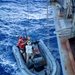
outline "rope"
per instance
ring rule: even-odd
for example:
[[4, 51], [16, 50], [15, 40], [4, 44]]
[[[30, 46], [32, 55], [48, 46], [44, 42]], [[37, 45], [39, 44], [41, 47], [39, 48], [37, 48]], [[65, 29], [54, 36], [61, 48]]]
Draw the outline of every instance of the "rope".
[[[28, 10], [28, 0], [27, 0], [27, 13], [30, 12]], [[28, 24], [29, 22], [29, 15], [27, 14], [28, 15]]]
[[[45, 0], [47, 1], [47, 26], [48, 24], [48, 6], [49, 0]], [[49, 27], [47, 31], [48, 35], [49, 37]], [[49, 47], [49, 38], [47, 42], [48, 42], [48, 49]]]
[[[26, 31], [29, 31], [29, 24], [30, 26], [29, 19], [29, 5], [28, 7], [29, 2], [28, 1], [30, 0], [27, 0], [27, 13], [28, 17], [27, 15], [28, 23], [28, 30]], [[29, 35], [28, 33], [27, 36]]]
[[[28, 27], [29, 25], [29, 11], [28, 7], [29, 9], [28, 4], [28, 0], [27, 1], [27, 11], [28, 15], [27, 13], [28, 17]], [[29, 26], [28, 29], [29, 31]]]
[[67, 7], [68, 5], [67, 10], [67, 16], [66, 16], [67, 18], [70, 13], [70, 6], [71, 0], [69, 0], [68, 3]]
[[[41, 19], [40, 17], [42, 17], [42, 14], [41, 12], [42, 10], [40, 5], [40, 9], [39, 12], [40, 10], [39, 15], [39, 24], [40, 26], [42, 23], [41, 22], [42, 18]], [[43, 27], [45, 27], [44, 24], [43, 25]], [[42, 1], [39, 2], [42, 3]]]
[[47, 4], [47, 26], [48, 24], [48, 0], [46, 0]]

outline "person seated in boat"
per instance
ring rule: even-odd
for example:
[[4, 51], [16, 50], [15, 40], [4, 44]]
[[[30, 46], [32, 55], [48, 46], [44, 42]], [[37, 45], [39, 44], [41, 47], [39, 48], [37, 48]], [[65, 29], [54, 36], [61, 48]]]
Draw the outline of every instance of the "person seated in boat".
[[32, 47], [33, 45], [32, 49], [34, 53], [34, 57], [35, 56], [39, 53], [39, 50], [36, 45], [33, 44]]
[[26, 62], [27, 66], [28, 64], [30, 56], [32, 60], [33, 58], [33, 48], [30, 41], [28, 41], [26, 47]]
[[28, 39], [27, 39], [25, 34], [23, 32], [22, 37], [21, 35], [18, 41], [18, 45], [17, 45], [20, 50], [20, 51], [24, 58], [25, 60], [26, 50], [25, 52], [25, 47], [27, 44], [28, 40], [30, 40], [29, 36]]

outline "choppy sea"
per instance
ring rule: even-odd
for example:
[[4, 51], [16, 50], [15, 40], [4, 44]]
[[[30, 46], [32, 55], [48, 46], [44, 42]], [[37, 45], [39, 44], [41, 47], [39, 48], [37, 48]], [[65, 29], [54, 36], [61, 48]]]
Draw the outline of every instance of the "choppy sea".
[[[22, 75], [18, 67], [12, 51], [12, 46], [17, 44], [19, 34], [20, 35], [21, 35], [24, 29], [25, 28], [26, 28], [27, 34], [27, 35], [31, 37], [33, 41], [37, 40], [42, 39], [48, 48], [50, 48], [51, 53], [52, 53], [55, 58], [59, 63], [60, 65], [60, 59], [59, 52], [58, 48], [56, 35], [54, 33], [55, 28], [54, 19], [53, 10], [51, 5], [50, 7], [50, 4], [45, 0], [0, 0], [0, 75]], [[47, 11], [48, 9], [48, 13]]]

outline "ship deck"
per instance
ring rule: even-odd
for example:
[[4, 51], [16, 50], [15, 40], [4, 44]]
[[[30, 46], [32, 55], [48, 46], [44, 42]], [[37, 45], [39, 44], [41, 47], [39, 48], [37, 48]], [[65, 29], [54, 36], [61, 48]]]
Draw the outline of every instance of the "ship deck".
[[[57, 36], [58, 45], [59, 49], [60, 56], [61, 64], [63, 72], [63, 75], [75, 75], [75, 70], [74, 72], [75, 68], [75, 63], [73, 57], [72, 52], [71, 48], [72, 49], [70, 45], [70, 41], [67, 39], [71, 38], [72, 33], [71, 35], [72, 30], [72, 26], [71, 22], [72, 20], [71, 19], [67, 19], [67, 20], [63, 17], [59, 17], [59, 8], [55, 5], [57, 4], [52, 4], [53, 9], [54, 13], [54, 18], [55, 22], [54, 20], [55, 24], [55, 29], [56, 29], [55, 33]], [[55, 12], [56, 12], [56, 13], [55, 14]], [[73, 47], [73, 49], [74, 49], [74, 48]]]

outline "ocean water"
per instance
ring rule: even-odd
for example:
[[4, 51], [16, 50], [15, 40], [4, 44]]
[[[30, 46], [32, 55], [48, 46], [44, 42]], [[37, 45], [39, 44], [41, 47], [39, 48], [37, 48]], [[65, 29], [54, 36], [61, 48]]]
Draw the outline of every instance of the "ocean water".
[[[25, 27], [27, 31], [27, 35], [31, 37], [33, 41], [41, 39], [43, 40], [48, 48], [50, 48], [51, 53], [52, 53], [56, 60], [60, 63], [60, 58], [58, 50], [57, 39], [55, 34], [54, 33], [55, 27], [54, 23], [53, 10], [49, 3], [45, 0], [0, 0], [0, 75], [22, 75], [18, 67], [12, 51], [13, 44], [14, 45], [16, 45], [19, 37], [17, 36], [21, 35]], [[48, 6], [48, 15], [47, 12], [47, 4]]]

